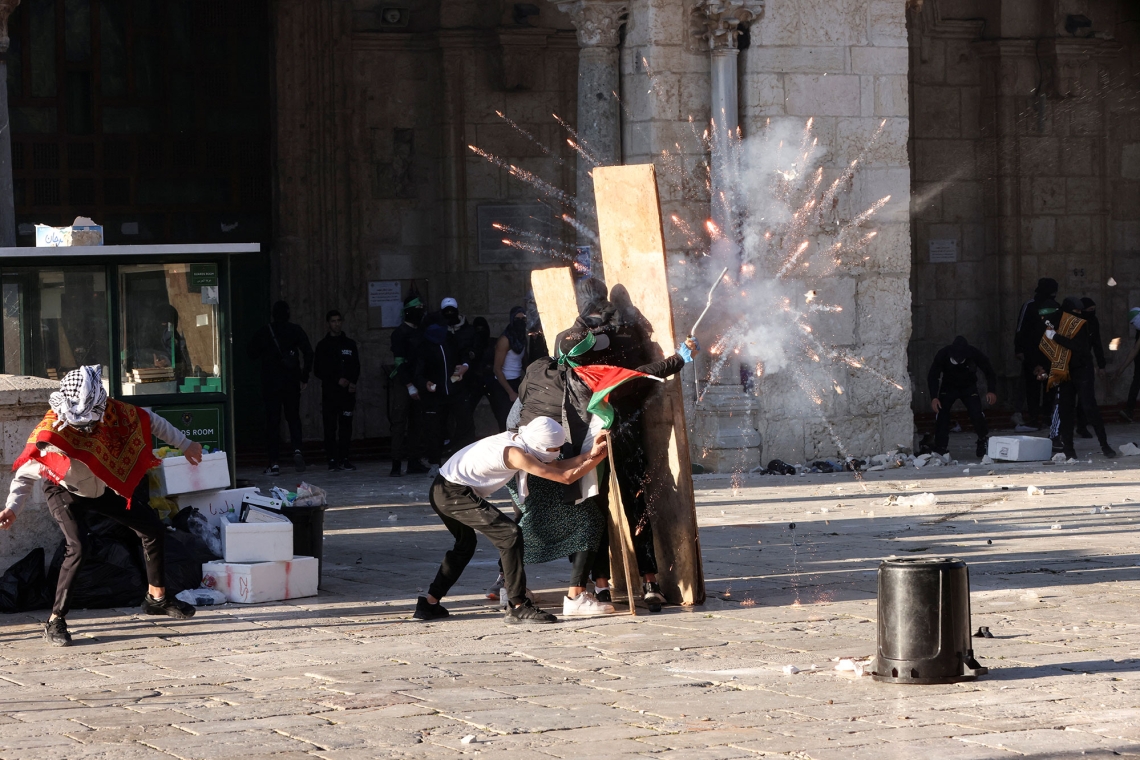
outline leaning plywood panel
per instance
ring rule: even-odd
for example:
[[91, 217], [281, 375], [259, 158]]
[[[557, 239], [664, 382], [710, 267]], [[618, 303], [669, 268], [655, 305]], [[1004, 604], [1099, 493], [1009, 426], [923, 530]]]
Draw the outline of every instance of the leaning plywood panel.
[[578, 315], [574, 284], [570, 267], [557, 267], [531, 271], [531, 283], [536, 305], [549, 348], [553, 352], [555, 348], [554, 340], [559, 333], [572, 327]]
[[[674, 331], [659, 203], [653, 165], [595, 167], [593, 175], [602, 260], [611, 301], [620, 307], [632, 303], [650, 325], [654, 352], [661, 356], [674, 352]], [[648, 499], [661, 585], [667, 598], [673, 603], [698, 604], [704, 602], [704, 582], [694, 500], [692, 474], [680, 377], [674, 376], [649, 398], [645, 407], [645, 450], [651, 471]]]

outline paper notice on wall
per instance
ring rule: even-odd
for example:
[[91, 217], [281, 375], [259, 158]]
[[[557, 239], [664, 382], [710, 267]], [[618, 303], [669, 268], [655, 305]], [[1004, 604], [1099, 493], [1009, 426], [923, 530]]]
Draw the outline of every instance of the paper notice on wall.
[[201, 303], [205, 305], [217, 305], [219, 302], [219, 285], [205, 285], [201, 287]]
[[958, 244], [956, 239], [933, 239], [929, 241], [929, 263], [954, 263], [958, 261]]
[[[380, 318], [380, 327], [385, 328], [392, 328], [398, 326], [402, 320], [403, 307], [402, 288], [399, 281], [369, 281], [368, 286], [368, 305], [370, 312], [378, 309]], [[375, 327], [375, 321], [374, 317], [370, 321]]]

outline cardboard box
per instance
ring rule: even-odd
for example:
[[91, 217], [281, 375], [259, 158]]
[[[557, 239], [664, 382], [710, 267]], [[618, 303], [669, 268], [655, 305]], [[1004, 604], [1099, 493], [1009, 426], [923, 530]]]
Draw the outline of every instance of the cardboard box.
[[1052, 456], [1052, 441], [1046, 437], [1022, 436], [995, 436], [988, 439], [988, 454], [993, 460], [1016, 461], [1042, 461], [1049, 460]]
[[221, 536], [224, 561], [231, 563], [263, 562], [288, 560], [293, 557], [293, 523], [231, 523], [227, 521], [221, 524]]
[[319, 561], [312, 557], [295, 556], [289, 560], [281, 561], [249, 563], [231, 563], [216, 561], [203, 563], [203, 587], [214, 589], [225, 595], [228, 601], [238, 603], [252, 603], [278, 601], [317, 595]]
[[204, 516], [211, 525], [219, 525], [223, 521], [237, 521], [240, 513], [242, 501], [247, 495], [255, 495], [259, 490], [255, 487], [233, 489], [219, 489], [207, 491], [181, 494], [176, 497], [180, 509], [194, 507]]
[[103, 246], [103, 226], [92, 224], [75, 224], [64, 227], [54, 227], [36, 224], [36, 247]]
[[226, 452], [212, 452], [204, 455], [201, 463], [196, 466], [190, 464], [184, 456], [165, 458], [156, 470], [159, 485], [157, 495], [169, 495], [226, 489], [230, 486], [230, 476]]

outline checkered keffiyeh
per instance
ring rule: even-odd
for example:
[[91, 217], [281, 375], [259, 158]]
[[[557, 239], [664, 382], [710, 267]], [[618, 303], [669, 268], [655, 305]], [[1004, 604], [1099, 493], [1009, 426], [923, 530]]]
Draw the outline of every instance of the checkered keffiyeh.
[[55, 429], [62, 429], [67, 426], [79, 428], [101, 421], [106, 410], [108, 397], [102, 382], [100, 365], [90, 365], [81, 367], [68, 373], [60, 382], [60, 391], [52, 393], [49, 398], [49, 405], [58, 418]]

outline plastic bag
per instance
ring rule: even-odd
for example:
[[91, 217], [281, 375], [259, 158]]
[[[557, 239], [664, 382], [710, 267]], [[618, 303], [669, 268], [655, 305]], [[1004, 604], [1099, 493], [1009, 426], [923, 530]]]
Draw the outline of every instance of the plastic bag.
[[327, 495], [325, 491], [319, 487], [302, 482], [298, 487], [295, 499], [290, 506], [304, 507], [327, 506]]
[[176, 595], [187, 589], [197, 589], [202, 583], [202, 564], [213, 560], [217, 557], [198, 536], [176, 530], [166, 532], [165, 549], [165, 580], [167, 593]]
[[197, 607], [219, 605], [227, 603], [227, 597], [220, 592], [213, 589], [201, 588], [194, 589], [186, 589], [177, 594], [176, 598], [183, 602]]
[[210, 525], [206, 517], [199, 512], [196, 507], [189, 507], [179, 511], [172, 519], [172, 525], [176, 530], [186, 532], [200, 540], [212, 555], [210, 559], [221, 557], [223, 553], [219, 526]]
[[288, 491], [280, 487], [276, 486], [271, 489], [270, 497], [284, 502], [288, 505], [292, 505], [297, 496], [297, 494]]
[[8, 568], [0, 579], [0, 612], [10, 613], [49, 608], [52, 603], [51, 588], [48, 583], [44, 568], [45, 554], [43, 548], [35, 548], [22, 559]]

